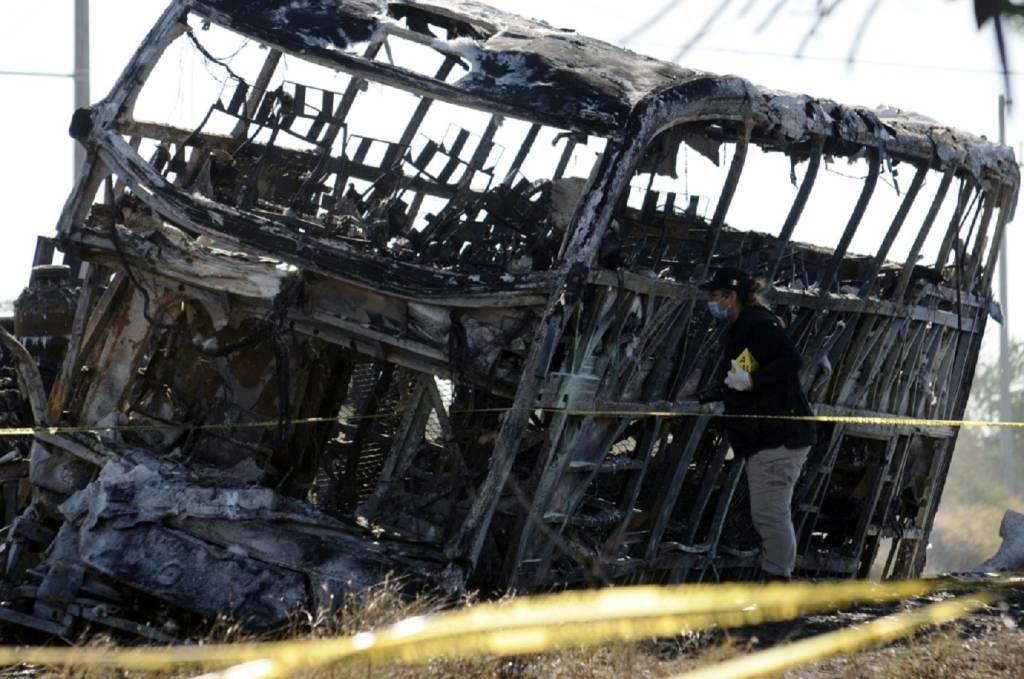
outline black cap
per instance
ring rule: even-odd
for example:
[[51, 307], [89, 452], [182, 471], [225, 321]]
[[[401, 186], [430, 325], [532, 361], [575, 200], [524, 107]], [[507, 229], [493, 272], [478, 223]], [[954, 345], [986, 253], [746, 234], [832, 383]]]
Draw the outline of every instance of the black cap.
[[706, 282], [699, 285], [699, 289], [706, 291], [717, 290], [733, 290], [743, 292], [750, 291], [753, 287], [753, 282], [749, 274], [744, 270], [734, 267], [724, 267], [715, 271], [711, 279]]

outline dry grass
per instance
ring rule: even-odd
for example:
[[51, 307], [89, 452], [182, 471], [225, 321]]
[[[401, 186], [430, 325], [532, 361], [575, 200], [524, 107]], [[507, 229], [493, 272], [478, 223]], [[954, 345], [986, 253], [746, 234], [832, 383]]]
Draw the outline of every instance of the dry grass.
[[[465, 677], [568, 678], [669, 677], [763, 648], [769, 645], [755, 636], [769, 630], [760, 628], [737, 631], [734, 635], [719, 631], [690, 634], [673, 639], [603, 645], [596, 648], [572, 648], [549, 654], [515, 658], [437, 661], [417, 666], [380, 665], [358, 662], [299, 673], [300, 677], [335, 679], [378, 677], [415, 678]], [[1007, 616], [1002, 624], [992, 614], [960, 626], [950, 626], [886, 648], [864, 652], [851, 657], [837, 658], [787, 672], [786, 677], [809, 679], [898, 676], [902, 679], [1018, 677], [1024, 664], [1024, 632], [1017, 629]], [[348, 600], [339, 614], [297, 617], [287, 638], [321, 638], [383, 628], [409, 616], [433, 613], [451, 606], [443, 598], [427, 596], [405, 597], [397, 583], [387, 582]], [[108, 670], [21, 670], [14, 672], [0, 672], [0, 676], [37, 676], [97, 679], [111, 677], [154, 677], [149, 675]], [[205, 643], [247, 641], [262, 638], [242, 633], [238, 627], [219, 620], [204, 632]], [[95, 635], [82, 643], [92, 646], [112, 645], [110, 637]], [[194, 676], [196, 671], [181, 671], [160, 675], [164, 677]], [[777, 625], [766, 637], [779, 638]], [[472, 598], [455, 603], [473, 605]]]
[[795, 679], [808, 679], [876, 677], [899, 677], [903, 679], [977, 679], [993, 677], [1020, 677], [1024, 666], [1024, 632], [1017, 629], [1007, 629], [979, 636], [965, 638], [959, 626], [934, 635], [925, 643], [912, 641], [847, 657], [834, 659], [789, 672], [786, 676]]
[[[301, 674], [300, 676], [321, 679], [344, 679], [369, 677], [394, 677], [400, 679], [456, 677], [480, 678], [503, 677], [529, 679], [567, 679], [580, 677], [594, 679], [617, 679], [621, 677], [653, 678], [673, 676], [685, 671], [740, 655], [746, 651], [748, 644], [727, 638], [718, 638], [707, 646], [683, 642], [660, 642], [652, 641], [628, 644], [611, 644], [595, 648], [573, 648], [554, 653], [516, 658], [438, 661], [419, 666], [371, 665], [364, 663], [350, 666], [329, 668]], [[691, 647], [684, 651], [679, 650], [680, 644]]]

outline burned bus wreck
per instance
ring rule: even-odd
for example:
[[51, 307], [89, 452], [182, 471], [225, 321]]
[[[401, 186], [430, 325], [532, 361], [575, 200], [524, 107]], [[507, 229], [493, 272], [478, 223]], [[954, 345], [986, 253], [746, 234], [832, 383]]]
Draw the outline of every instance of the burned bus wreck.
[[[999, 240], [1015, 208], [1019, 178], [1012, 152], [921, 117], [761, 89], [742, 79], [694, 72], [465, 0], [178, 0], [172, 2], [105, 99], [73, 116], [72, 133], [88, 150], [87, 164], [57, 226], [59, 247], [81, 261], [81, 290], [62, 366], [47, 393], [27, 359], [18, 365], [38, 429], [31, 443], [27, 501], [5, 533], [3, 622], [64, 636], [88, 622], [162, 640], [175, 633], [143, 624], [159, 616], [228, 614], [260, 629], [281, 625], [295, 609], [323, 607], [393, 571], [438, 586], [529, 589], [592, 584], [750, 578], [757, 563], [740, 460], [731, 456], [711, 410], [694, 397], [712, 378], [720, 329], [708, 316], [696, 285], [716, 265], [742, 266], [771, 283], [768, 297], [805, 355], [804, 381], [818, 414], [946, 419], [962, 416], [992, 298], [990, 287]], [[798, 573], [808, 577], [900, 577], [919, 574], [957, 433], [953, 427], [824, 423], [797, 490]], [[769, 217], [765, 187], [741, 181], [754, 158], [782, 160], [783, 210]], [[161, 75], [186, 70], [185, 54], [214, 85], [183, 88], [199, 103], [183, 113]], [[839, 202], [822, 185], [836, 159], [863, 167], [850, 202]], [[808, 217], [838, 229], [828, 248], [796, 239]], [[885, 181], [899, 191], [892, 210], [877, 208]], [[850, 249], [873, 223], [868, 255]], [[691, 189], [709, 175], [717, 178], [713, 191]], [[761, 222], [737, 229], [738, 210]]]

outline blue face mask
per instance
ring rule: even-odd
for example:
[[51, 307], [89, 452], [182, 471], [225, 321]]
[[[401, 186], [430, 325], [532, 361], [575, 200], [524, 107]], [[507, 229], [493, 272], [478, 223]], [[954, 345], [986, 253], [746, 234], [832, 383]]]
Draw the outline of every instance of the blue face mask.
[[720, 321], [728, 320], [728, 312], [720, 306], [716, 301], [708, 301], [708, 309], [711, 315], [716, 319]]

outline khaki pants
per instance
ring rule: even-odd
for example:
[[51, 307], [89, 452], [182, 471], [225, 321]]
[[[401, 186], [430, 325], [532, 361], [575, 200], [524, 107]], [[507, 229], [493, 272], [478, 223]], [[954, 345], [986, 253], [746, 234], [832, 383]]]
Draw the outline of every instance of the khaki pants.
[[746, 472], [749, 486], [752, 520], [762, 542], [761, 569], [770, 574], [787, 577], [791, 576], [796, 558], [796, 539], [792, 520], [791, 505], [794, 488], [811, 447], [795, 449], [780, 447], [759, 451], [751, 456], [746, 463]]

